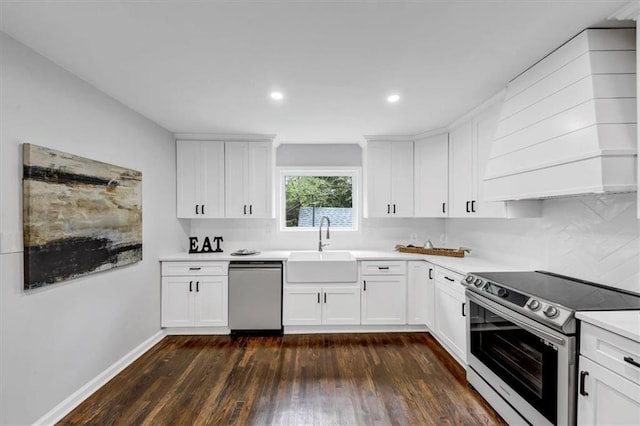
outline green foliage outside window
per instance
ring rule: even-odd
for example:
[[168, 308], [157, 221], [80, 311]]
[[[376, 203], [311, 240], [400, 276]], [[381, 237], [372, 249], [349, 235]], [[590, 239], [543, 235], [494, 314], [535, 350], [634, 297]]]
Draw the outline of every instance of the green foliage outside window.
[[298, 223], [299, 211], [301, 207], [329, 207], [352, 208], [352, 176], [305, 176], [287, 175], [285, 179], [286, 213], [286, 227], [297, 227]]

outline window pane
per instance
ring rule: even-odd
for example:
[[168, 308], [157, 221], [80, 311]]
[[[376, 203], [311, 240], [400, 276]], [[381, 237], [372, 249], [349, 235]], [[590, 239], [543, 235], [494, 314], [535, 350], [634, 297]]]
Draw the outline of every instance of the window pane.
[[353, 182], [352, 176], [311, 176], [285, 175], [286, 228], [294, 227], [303, 228], [318, 227], [321, 216], [328, 216], [332, 227], [338, 227], [353, 228], [353, 206], [352, 202]]

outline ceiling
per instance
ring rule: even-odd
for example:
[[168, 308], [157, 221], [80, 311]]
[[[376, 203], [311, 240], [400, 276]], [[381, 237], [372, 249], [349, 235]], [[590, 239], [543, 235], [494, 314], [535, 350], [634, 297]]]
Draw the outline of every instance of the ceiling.
[[[326, 0], [252, 1], [98, 0], [0, 1], [0, 29], [146, 117], [173, 132], [277, 134], [279, 142], [360, 142], [363, 135], [415, 134], [447, 126], [450, 122], [500, 91], [508, 81], [581, 30], [602, 21], [629, 2], [625, 0], [566, 0], [332, 1]], [[286, 96], [280, 103], [269, 99], [269, 92], [278, 89]], [[398, 92], [402, 99], [393, 105], [386, 102], [387, 95]]]

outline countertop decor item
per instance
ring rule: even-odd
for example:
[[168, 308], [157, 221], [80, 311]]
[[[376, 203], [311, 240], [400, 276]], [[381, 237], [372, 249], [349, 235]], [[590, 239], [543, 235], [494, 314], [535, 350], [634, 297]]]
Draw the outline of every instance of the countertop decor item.
[[26, 143], [23, 146], [23, 187], [24, 289], [32, 289], [132, 263], [142, 260], [142, 173], [137, 171]]
[[245, 256], [259, 254], [260, 252], [256, 250], [242, 249], [237, 250], [237, 251], [230, 253], [233, 256]]
[[472, 250], [462, 247], [458, 249], [442, 248], [427, 248], [411, 246], [397, 245], [395, 247], [396, 251], [407, 253], [414, 253], [428, 255], [444, 256], [453, 257], [459, 257], [461, 258], [465, 256], [465, 252], [468, 253]]

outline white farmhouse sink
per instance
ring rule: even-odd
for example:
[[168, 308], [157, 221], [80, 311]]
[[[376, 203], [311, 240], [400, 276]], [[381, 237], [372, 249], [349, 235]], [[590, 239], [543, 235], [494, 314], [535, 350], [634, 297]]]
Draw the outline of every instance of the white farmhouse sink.
[[340, 282], [353, 282], [357, 281], [357, 263], [355, 258], [350, 252], [344, 251], [327, 251], [323, 252], [309, 251], [298, 251], [290, 254], [287, 260], [286, 272], [287, 276], [287, 282], [292, 283], [317, 283]]

